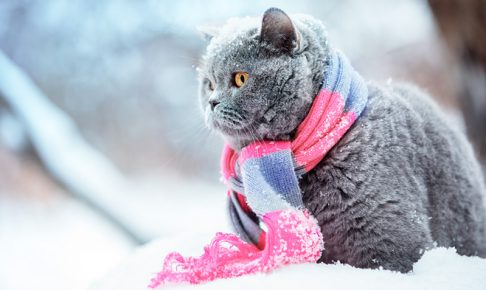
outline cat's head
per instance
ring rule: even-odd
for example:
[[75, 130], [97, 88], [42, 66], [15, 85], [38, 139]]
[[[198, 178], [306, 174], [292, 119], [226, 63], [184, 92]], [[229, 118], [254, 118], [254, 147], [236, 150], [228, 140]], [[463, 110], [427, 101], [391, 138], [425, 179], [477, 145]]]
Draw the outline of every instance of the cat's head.
[[230, 19], [226, 25], [207, 35], [210, 41], [200, 69], [200, 100], [205, 116], [205, 121], [208, 127], [221, 133], [228, 143], [237, 150], [256, 140], [289, 140], [307, 113], [322, 83], [328, 52], [327, 42], [323, 25], [315, 19], [304, 16], [296, 16], [292, 19], [280, 9], [271, 8], [264, 13], [263, 18]]

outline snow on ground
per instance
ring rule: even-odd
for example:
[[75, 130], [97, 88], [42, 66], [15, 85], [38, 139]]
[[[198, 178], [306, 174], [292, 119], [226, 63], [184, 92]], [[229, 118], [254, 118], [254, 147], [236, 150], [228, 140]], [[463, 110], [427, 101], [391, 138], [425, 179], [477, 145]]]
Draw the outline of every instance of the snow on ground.
[[43, 201], [21, 198], [3, 193], [0, 198], [0, 289], [5, 290], [41, 289], [60, 290], [85, 290], [93, 280], [98, 279], [109, 269], [113, 267], [123, 259], [131, 251], [133, 246], [119, 232], [84, 205], [58, 193], [58, 197]]
[[[35, 194], [6, 192], [0, 186], [0, 290], [46, 289], [53, 290], [84, 290], [95, 281], [101, 279], [105, 273], [117, 265], [133, 251], [133, 246], [123, 234], [85, 205], [55, 187], [42, 190], [41, 185], [34, 188]], [[160, 236], [169, 236], [198, 229], [205, 232], [228, 231], [228, 221], [225, 210], [225, 191], [222, 185], [205, 183], [165, 174], [157, 177], [140, 177], [130, 180], [126, 189], [119, 194], [114, 206], [125, 211], [126, 219], [131, 221], [131, 227], [137, 227], [140, 233], [147, 237]]]
[[138, 232], [149, 241], [160, 236], [168, 237], [182, 233], [190, 233], [194, 231], [212, 232], [219, 231], [228, 231], [230, 223], [226, 210], [226, 189], [223, 184], [216, 181], [212, 182], [197, 179], [193, 179], [183, 176], [166, 172], [160, 172], [156, 174], [146, 174], [142, 176], [132, 177], [124, 194], [119, 194], [119, 207], [125, 208], [125, 219], [129, 221], [133, 227], [137, 227]]
[[[406, 274], [384, 270], [357, 269], [345, 264], [328, 265], [322, 264], [310, 264], [294, 265], [286, 267], [269, 274], [261, 274], [233, 279], [219, 280], [198, 286], [184, 285], [170, 286], [162, 289], [292, 289], [371, 289], [375, 290], [388, 289], [455, 289], [482, 290], [486, 289], [486, 259], [475, 257], [468, 257], [457, 255], [454, 249], [437, 248], [427, 252], [414, 266], [413, 272]], [[156, 240], [139, 249], [128, 259], [103, 279], [94, 284], [90, 290], [107, 290], [111, 289], [124, 290], [140, 290], [145, 289], [151, 278], [161, 267], [163, 257], [171, 250], [179, 250], [185, 255], [200, 255], [203, 247], [211, 238], [212, 234], [193, 233], [166, 239]]]

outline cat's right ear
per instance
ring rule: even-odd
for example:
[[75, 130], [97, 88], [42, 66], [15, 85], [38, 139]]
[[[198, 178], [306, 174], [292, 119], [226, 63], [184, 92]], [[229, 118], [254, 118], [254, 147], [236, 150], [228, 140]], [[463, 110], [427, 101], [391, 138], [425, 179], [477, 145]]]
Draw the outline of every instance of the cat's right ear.
[[260, 39], [262, 43], [271, 47], [278, 51], [290, 53], [299, 48], [299, 34], [289, 16], [281, 10], [277, 8], [269, 8], [263, 15]]
[[209, 42], [212, 38], [217, 36], [218, 35], [220, 31], [220, 27], [208, 25], [203, 25], [201, 26], [197, 26], [196, 28], [199, 33], [202, 37], [203, 39]]

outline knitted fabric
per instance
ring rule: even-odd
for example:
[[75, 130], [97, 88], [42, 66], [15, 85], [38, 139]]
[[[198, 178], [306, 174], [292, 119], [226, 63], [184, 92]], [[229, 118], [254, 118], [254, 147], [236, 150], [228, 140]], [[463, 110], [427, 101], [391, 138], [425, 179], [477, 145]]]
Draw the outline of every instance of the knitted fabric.
[[298, 127], [294, 140], [290, 141], [257, 141], [244, 148], [238, 153], [226, 144], [224, 149], [221, 164], [223, 176], [229, 188], [228, 192], [230, 216], [239, 237], [231, 234], [218, 233], [211, 243], [205, 247], [203, 255], [199, 257], [184, 257], [177, 253], [171, 253], [165, 259], [162, 271], [153, 279], [150, 287], [155, 287], [167, 283], [196, 283], [260, 272], [267, 272], [287, 264], [317, 261], [323, 249], [323, 240], [317, 221], [304, 209], [299, 182], [299, 177], [316, 166], [349, 129], [366, 105], [368, 94], [366, 84], [341, 53], [331, 51], [321, 90], [315, 98], [306, 118]]
[[293, 141], [257, 141], [242, 149], [239, 155], [229, 146], [224, 147], [221, 166], [224, 178], [230, 188], [228, 194], [230, 198], [229, 206], [230, 216], [235, 229], [244, 240], [256, 244], [261, 250], [264, 246], [264, 238], [265, 232], [259, 226], [260, 222], [258, 217], [266, 212], [291, 208], [302, 208], [303, 206], [298, 180], [301, 175], [315, 167], [341, 138], [354, 122], [366, 105], [368, 94], [367, 87], [364, 81], [351, 66], [343, 54], [339, 52], [333, 52], [324, 79], [323, 85], [319, 93], [315, 98], [309, 113], [299, 126]]

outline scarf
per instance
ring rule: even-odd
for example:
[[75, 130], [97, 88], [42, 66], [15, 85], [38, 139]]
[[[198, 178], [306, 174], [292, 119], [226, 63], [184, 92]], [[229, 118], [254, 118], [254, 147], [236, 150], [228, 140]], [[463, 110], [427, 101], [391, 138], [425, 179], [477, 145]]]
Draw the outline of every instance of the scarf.
[[291, 141], [256, 141], [237, 152], [227, 145], [223, 149], [221, 164], [222, 175], [228, 187], [229, 213], [234, 227], [239, 236], [230, 234], [218, 233], [211, 243], [204, 248], [204, 253], [199, 257], [185, 257], [174, 251], [165, 258], [163, 268], [152, 280], [151, 288], [170, 282], [186, 282], [195, 284], [220, 278], [226, 278], [261, 272], [268, 272], [284, 265], [318, 261], [323, 249], [323, 238], [317, 220], [304, 208], [299, 182], [300, 177], [314, 168], [325, 156], [332, 147], [337, 144], [365, 108], [368, 97], [367, 85], [341, 52], [331, 50], [325, 71], [324, 82], [307, 115], [296, 130], [295, 138]]

